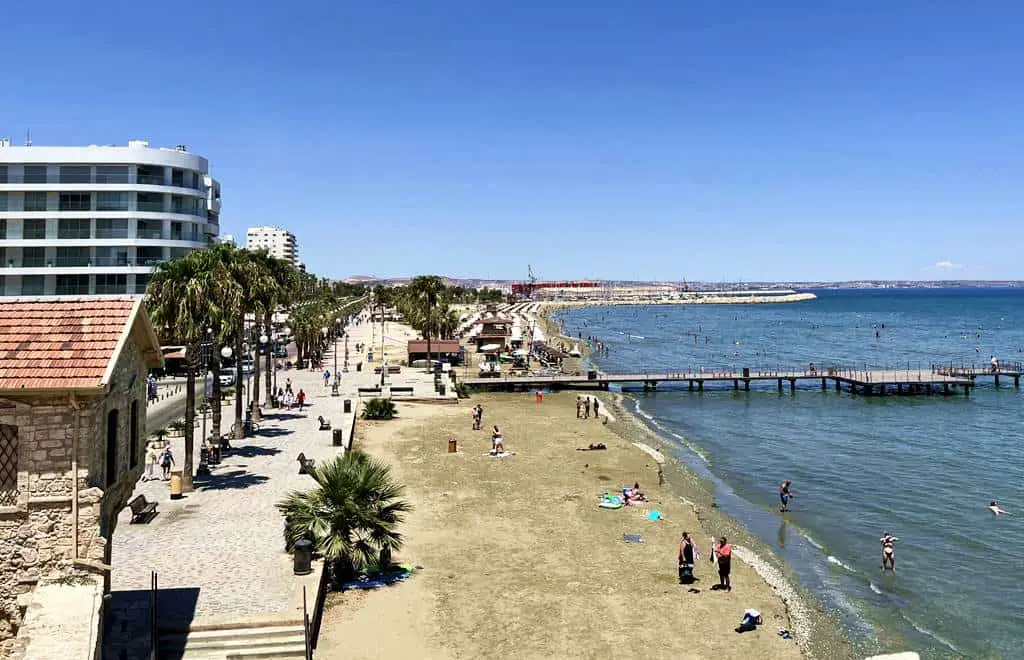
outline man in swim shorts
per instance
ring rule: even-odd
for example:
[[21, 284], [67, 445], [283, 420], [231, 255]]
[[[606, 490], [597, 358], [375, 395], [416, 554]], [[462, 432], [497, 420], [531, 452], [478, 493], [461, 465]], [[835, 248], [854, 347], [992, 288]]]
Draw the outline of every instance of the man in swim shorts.
[[715, 549], [712, 557], [712, 561], [717, 560], [720, 583], [718, 588], [731, 591], [731, 584], [730, 579], [732, 546], [727, 542], [727, 538], [723, 536], [720, 539]]
[[790, 490], [791, 482], [787, 480], [780, 485], [780, 499], [781, 503], [780, 508], [780, 512], [788, 512], [788, 502], [793, 495]]

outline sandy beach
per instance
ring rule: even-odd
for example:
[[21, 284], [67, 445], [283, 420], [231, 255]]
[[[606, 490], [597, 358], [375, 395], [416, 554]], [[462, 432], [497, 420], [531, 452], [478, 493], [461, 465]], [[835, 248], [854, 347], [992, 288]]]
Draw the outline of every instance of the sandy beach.
[[[640, 450], [628, 437], [612, 429], [621, 422], [575, 419], [575, 393], [547, 394], [539, 405], [531, 394], [476, 395], [456, 406], [400, 404], [398, 419], [361, 424], [357, 446], [388, 461], [414, 507], [403, 528], [407, 543], [398, 560], [423, 567], [408, 581], [382, 589], [331, 594], [322, 626], [318, 656], [355, 658], [602, 657], [623, 653], [650, 658], [801, 658], [797, 641], [780, 638], [778, 629], [795, 627], [779, 594], [741, 558], [733, 560], [732, 592], [711, 590], [718, 576], [710, 560], [709, 534], [726, 530], [703, 530], [693, 507], [666, 485], [659, 486], [658, 454]], [[681, 531], [692, 533], [703, 555], [696, 568], [697, 583], [685, 587], [677, 582], [676, 555]], [[636, 480], [649, 496], [648, 505], [609, 510], [597, 507], [601, 493], [619, 491]], [[497, 423], [513, 456], [498, 459], [488, 456], [490, 433], [471, 430], [470, 407], [483, 405], [485, 430]], [[764, 623], [755, 632], [734, 632], [747, 608], [760, 610]], [[609, 448], [604, 451], [576, 451], [577, 447], [600, 442]], [[643, 543], [625, 543], [623, 534], [641, 534]], [[657, 509], [665, 519], [654, 523], [644, 514]], [[458, 439], [458, 453], [447, 453], [449, 438]], [[738, 558], [753, 554], [737, 547]]]

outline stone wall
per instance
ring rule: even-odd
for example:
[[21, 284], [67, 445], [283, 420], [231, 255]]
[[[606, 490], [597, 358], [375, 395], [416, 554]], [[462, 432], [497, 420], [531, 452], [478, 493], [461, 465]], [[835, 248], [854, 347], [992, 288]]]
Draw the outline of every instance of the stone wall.
[[[16, 505], [0, 507], [0, 659], [11, 654], [32, 589], [39, 582], [95, 574], [106, 580], [105, 565], [109, 563], [108, 539], [112, 537], [118, 514], [125, 506], [140, 475], [144, 459], [145, 429], [145, 366], [140, 352], [132, 341], [127, 343], [116, 365], [108, 390], [90, 398], [62, 393], [28, 396], [15, 392], [0, 392], [0, 424], [16, 426], [18, 442], [18, 492]], [[109, 410], [118, 410], [117, 448], [114, 466], [115, 481], [107, 486], [107, 423]], [[73, 515], [74, 480], [72, 462], [76, 434], [78, 443], [78, 552], [74, 553]], [[137, 433], [131, 434], [131, 402], [137, 402]], [[130, 440], [136, 438], [135, 465], [131, 465]]]

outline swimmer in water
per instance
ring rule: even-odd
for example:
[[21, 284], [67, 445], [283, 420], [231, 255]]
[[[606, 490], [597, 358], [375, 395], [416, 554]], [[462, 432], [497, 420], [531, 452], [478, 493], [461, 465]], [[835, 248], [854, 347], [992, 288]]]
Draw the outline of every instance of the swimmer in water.
[[883, 532], [883, 535], [880, 540], [882, 547], [883, 558], [882, 559], [882, 570], [884, 571], [888, 565], [895, 574], [895, 543], [898, 539], [887, 532]]
[[781, 503], [780, 508], [780, 512], [788, 512], [788, 502], [794, 496], [790, 489], [791, 483], [788, 479], [781, 484], [779, 494]]
[[999, 507], [996, 501], [994, 500], [990, 502], [988, 509], [996, 516], [1007, 513], [1007, 512]]

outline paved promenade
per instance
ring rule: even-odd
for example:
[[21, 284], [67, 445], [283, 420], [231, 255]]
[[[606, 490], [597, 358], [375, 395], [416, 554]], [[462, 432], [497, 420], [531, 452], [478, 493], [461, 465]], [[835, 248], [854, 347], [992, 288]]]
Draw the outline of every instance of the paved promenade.
[[[298, 475], [297, 454], [322, 462], [344, 451], [332, 445], [332, 431], [319, 431], [318, 415], [330, 420], [334, 429], [343, 429], [345, 444], [349, 442], [354, 413], [358, 410], [358, 389], [378, 385], [381, 377], [371, 370], [380, 362], [366, 363], [366, 352], [358, 356], [354, 344], [380, 340], [380, 330], [364, 324], [349, 328], [349, 370], [342, 375], [339, 397], [331, 397], [331, 389], [323, 385], [322, 372], [283, 370], [276, 375], [280, 388], [290, 378], [294, 391], [305, 390], [308, 406], [301, 412], [265, 408], [261, 426], [252, 437], [232, 441], [233, 448], [208, 476], [195, 477], [195, 490], [177, 501], [169, 498], [169, 482], [158, 479], [138, 483], [135, 492], [158, 504], [158, 514], [147, 524], [130, 524], [130, 510], [124, 510], [119, 519], [112, 543], [111, 600], [106, 657], [115, 657], [122, 649], [134, 654], [148, 633], [148, 593], [152, 571], [157, 571], [161, 593], [160, 619], [164, 623], [201, 624], [301, 618], [301, 580], [293, 575], [291, 556], [284, 551], [283, 518], [275, 506], [290, 491], [311, 488], [314, 483], [308, 475]], [[433, 396], [433, 376], [404, 367], [400, 375], [387, 376], [387, 384], [413, 385], [417, 396]], [[147, 412], [150, 428], [181, 416], [179, 396], [155, 404]], [[170, 443], [178, 468], [184, 460], [183, 438], [171, 438]], [[393, 365], [405, 358], [403, 346], [396, 340], [390, 360]], [[229, 429], [234, 416], [233, 405], [223, 407], [223, 429]], [[339, 370], [344, 366], [345, 340], [337, 342]], [[323, 365], [334, 372], [334, 355], [329, 348]], [[344, 400], [352, 400], [352, 413], [343, 414]], [[196, 432], [196, 468], [202, 427]], [[354, 369], [358, 361], [364, 362], [362, 372]]]

